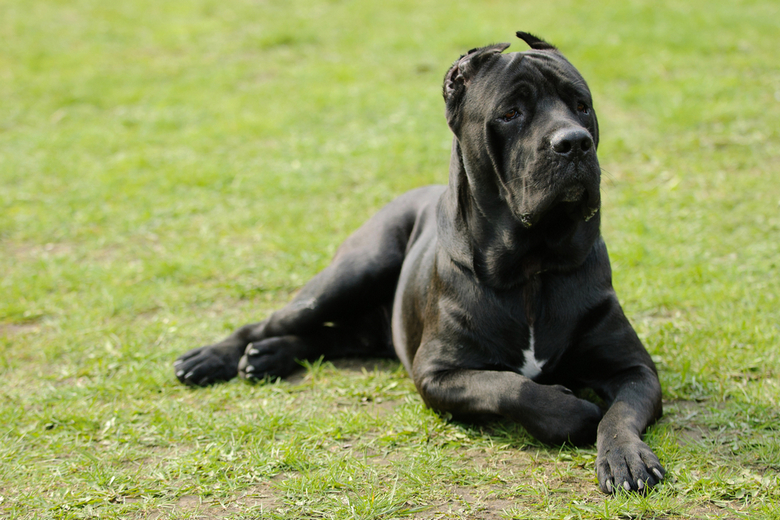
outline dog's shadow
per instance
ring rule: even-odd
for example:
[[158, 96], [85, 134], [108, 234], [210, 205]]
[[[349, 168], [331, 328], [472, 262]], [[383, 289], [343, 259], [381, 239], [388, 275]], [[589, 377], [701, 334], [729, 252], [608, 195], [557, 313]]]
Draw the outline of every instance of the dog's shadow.
[[322, 369], [331, 369], [335, 372], [348, 375], [369, 374], [376, 372], [388, 375], [396, 373], [408, 378], [399, 359], [380, 357], [355, 356], [326, 360], [321, 359], [313, 362], [299, 361], [300, 366], [293, 372], [282, 379], [293, 386], [301, 384], [312, 377], [316, 377]]
[[[515, 448], [525, 450], [529, 449], [556, 452], [569, 449], [574, 449], [574, 445], [567, 443], [563, 445], [548, 445], [534, 438], [518, 423], [504, 418], [492, 416], [471, 416], [467, 418], [453, 417], [450, 413], [431, 410], [435, 415], [469, 437], [478, 438], [488, 434], [494, 442], [499, 441]], [[356, 356], [326, 360], [321, 359], [314, 362], [300, 362], [301, 366], [282, 380], [293, 387], [304, 385], [312, 379], [320, 378], [322, 371], [340, 373], [350, 376], [368, 375], [380, 373], [384, 376], [398, 376], [410, 380], [400, 360], [392, 358]], [[596, 393], [589, 389], [575, 390], [576, 396], [593, 402], [606, 411], [606, 404]], [[392, 408], [391, 403], [400, 401], [384, 401], [386, 407]], [[419, 395], [410, 391], [410, 394], [419, 399]]]

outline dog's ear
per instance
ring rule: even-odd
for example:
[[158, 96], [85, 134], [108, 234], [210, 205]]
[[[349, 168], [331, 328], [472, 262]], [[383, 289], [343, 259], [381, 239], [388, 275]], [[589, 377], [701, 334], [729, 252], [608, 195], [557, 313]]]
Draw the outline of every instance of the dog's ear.
[[558, 49], [554, 46], [543, 40], [531, 34], [526, 32], [518, 31], [516, 34], [517, 37], [521, 39], [529, 45], [532, 49], [539, 50], [548, 50], [557, 51]]
[[481, 67], [489, 60], [502, 52], [511, 45], [508, 43], [501, 43], [480, 48], [472, 49], [466, 54], [460, 57], [451, 67], [445, 76], [443, 87], [443, 96], [448, 105], [454, 100], [460, 96], [469, 82], [474, 78]]

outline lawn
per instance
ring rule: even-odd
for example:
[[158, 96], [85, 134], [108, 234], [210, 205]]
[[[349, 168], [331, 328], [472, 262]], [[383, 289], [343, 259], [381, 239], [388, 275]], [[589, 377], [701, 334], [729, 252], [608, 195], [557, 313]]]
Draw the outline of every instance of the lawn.
[[[248, 518], [425, 519], [780, 518], [780, 66], [780, 5], [775, 1], [632, 0], [589, 3], [569, 0], [529, 1], [188, 0], [103, 2], [95, 0], [0, 0], [0, 518]], [[666, 415], [645, 437], [670, 473], [664, 484], [648, 496], [603, 496], [596, 487], [593, 448], [541, 446], [519, 427], [502, 421], [478, 426], [456, 422], [425, 408], [398, 362], [371, 359], [309, 364], [290, 380], [253, 384], [237, 380], [203, 389], [186, 388], [175, 379], [171, 363], [181, 352], [217, 339], [283, 305], [308, 278], [325, 266], [340, 242], [383, 204], [410, 188], [446, 181], [451, 137], [444, 118], [440, 81], [451, 62], [472, 47], [502, 40], [522, 51], [515, 30], [535, 32], [559, 46], [589, 81], [600, 121], [604, 235], [610, 248], [616, 288], [627, 313], [660, 369]]]

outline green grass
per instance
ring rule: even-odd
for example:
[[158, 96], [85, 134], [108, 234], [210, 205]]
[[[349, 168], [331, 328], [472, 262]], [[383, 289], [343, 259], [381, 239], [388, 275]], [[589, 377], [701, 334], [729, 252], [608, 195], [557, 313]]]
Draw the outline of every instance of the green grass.
[[[777, 64], [779, 4], [771, 1], [692, 1], [532, 2], [275, 0], [191, 1], [0, 0], [0, 516], [11, 518], [737, 518], [780, 518], [780, 275], [780, 69]], [[340, 242], [379, 207], [407, 189], [446, 180], [450, 141], [439, 88], [448, 64], [472, 46], [512, 40], [517, 29], [537, 33], [557, 44], [589, 80], [601, 124], [605, 236], [612, 256], [615, 285], [627, 313], [659, 365], [667, 413], [646, 437], [669, 471], [668, 481], [651, 495], [606, 497], [596, 490], [593, 449], [543, 447], [513, 424], [463, 425], [426, 410], [399, 364], [371, 360], [338, 368], [328, 363], [311, 365], [294, 380], [255, 385], [237, 381], [205, 389], [184, 388], [173, 378], [172, 360], [185, 349], [217, 340], [238, 325], [263, 318], [326, 264]]]

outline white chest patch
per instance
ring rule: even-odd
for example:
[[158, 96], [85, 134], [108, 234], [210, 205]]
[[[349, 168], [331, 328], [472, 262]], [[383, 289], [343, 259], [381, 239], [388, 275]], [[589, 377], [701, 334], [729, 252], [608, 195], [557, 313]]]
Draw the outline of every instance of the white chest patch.
[[521, 374], [531, 379], [535, 378], [540, 374], [545, 363], [545, 361], [538, 361], [535, 356], [535, 347], [534, 330], [532, 326], [529, 329], [529, 347], [524, 353], [524, 364], [520, 370]]

